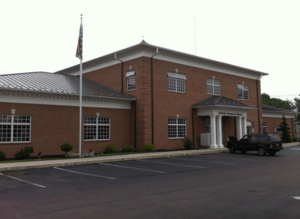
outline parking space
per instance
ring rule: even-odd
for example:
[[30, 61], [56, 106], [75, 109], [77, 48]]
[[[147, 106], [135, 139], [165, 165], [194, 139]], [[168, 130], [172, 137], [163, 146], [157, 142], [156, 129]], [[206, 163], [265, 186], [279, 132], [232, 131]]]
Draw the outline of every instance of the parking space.
[[[176, 212], [181, 204], [195, 206], [194, 203], [199, 203], [204, 209], [193, 209], [198, 213], [207, 214], [207, 217], [212, 216], [215, 208], [228, 213], [224, 206], [230, 207], [235, 204], [240, 205], [239, 199], [246, 199], [248, 206], [240, 206], [237, 216], [231, 218], [239, 218], [247, 208], [255, 208], [257, 202], [267, 201], [273, 205], [281, 200], [283, 206], [290, 202], [292, 209], [297, 199], [292, 197], [300, 197], [300, 189], [292, 184], [300, 180], [299, 170], [300, 146], [286, 148], [275, 156], [259, 156], [254, 152], [243, 154], [239, 153], [235, 154], [224, 153], [155, 159], [92, 164], [93, 165], [68, 166], [64, 167], [1, 172], [0, 178], [0, 201], [15, 201], [19, 204], [23, 204], [20, 211], [20, 218], [45, 218], [45, 206], [52, 209], [51, 218], [64, 218], [57, 212], [62, 211], [76, 219], [82, 216], [75, 208], [81, 209], [82, 211], [90, 209], [95, 206], [99, 212], [104, 213], [102, 218], [119, 218], [122, 204], [133, 211], [129, 215], [120, 218], [147, 218], [146, 211], [131, 209], [132, 205], [138, 206], [151, 202], [152, 208], [161, 209], [163, 206], [170, 211], [164, 212], [165, 218], [174, 218]], [[25, 210], [35, 205], [40, 207], [40, 202], [44, 204], [43, 208], [37, 208], [29, 212]], [[219, 206], [219, 200], [226, 200], [230, 201]], [[5, 209], [0, 208], [0, 212], [3, 211], [9, 214]], [[70, 208], [69, 202], [75, 203]], [[119, 206], [120, 210], [112, 210]], [[210, 213], [204, 211], [205, 207]], [[35, 197], [34, 201], [29, 197]], [[46, 201], [51, 199], [53, 203]], [[109, 203], [115, 203], [112, 207]], [[268, 188], [271, 183], [272, 187]]]

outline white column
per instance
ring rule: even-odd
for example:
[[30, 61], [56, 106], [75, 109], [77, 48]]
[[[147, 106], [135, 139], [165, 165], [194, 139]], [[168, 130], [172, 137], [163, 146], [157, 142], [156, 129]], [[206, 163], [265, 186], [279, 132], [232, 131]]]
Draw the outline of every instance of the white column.
[[222, 117], [223, 116], [219, 115], [217, 117], [217, 144], [219, 148], [223, 148], [224, 147], [222, 143]]
[[247, 133], [247, 120], [246, 122], [247, 117], [245, 115], [243, 118], [243, 135], [246, 135]]
[[237, 129], [237, 136], [238, 140], [242, 138], [242, 123], [241, 125], [242, 120], [240, 116], [238, 116], [237, 118], [236, 116], [237, 125], [236, 123]]
[[211, 131], [211, 143], [210, 148], [216, 148], [218, 147], [216, 143], [216, 115], [210, 115], [210, 119]]

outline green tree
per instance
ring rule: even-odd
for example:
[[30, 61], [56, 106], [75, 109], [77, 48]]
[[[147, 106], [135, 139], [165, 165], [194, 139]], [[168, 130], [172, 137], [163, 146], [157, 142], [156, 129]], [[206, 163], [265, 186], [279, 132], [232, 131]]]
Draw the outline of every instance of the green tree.
[[291, 142], [291, 138], [290, 133], [292, 132], [288, 131], [291, 129], [288, 126], [287, 121], [286, 123], [286, 119], [283, 115], [282, 120], [283, 118], [283, 122], [279, 124], [279, 131], [281, 131], [281, 135], [283, 142]]
[[300, 121], [300, 98], [296, 98], [298, 97], [294, 98], [295, 103], [295, 107], [297, 111], [297, 114], [296, 119], [299, 123]]
[[277, 98], [271, 98], [268, 94], [264, 93], [261, 96], [262, 100], [262, 104], [263, 104], [267, 105], [281, 108], [285, 109], [292, 110], [296, 108], [297, 108], [295, 103], [293, 101], [286, 99], [288, 100], [284, 100]]

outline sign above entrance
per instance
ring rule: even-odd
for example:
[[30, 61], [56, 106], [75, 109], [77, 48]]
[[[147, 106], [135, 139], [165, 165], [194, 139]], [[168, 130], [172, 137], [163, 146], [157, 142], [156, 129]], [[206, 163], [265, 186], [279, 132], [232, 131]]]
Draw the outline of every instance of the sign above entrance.
[[220, 115], [224, 115], [233, 116], [242, 116], [242, 114], [238, 113], [224, 112], [219, 112]]

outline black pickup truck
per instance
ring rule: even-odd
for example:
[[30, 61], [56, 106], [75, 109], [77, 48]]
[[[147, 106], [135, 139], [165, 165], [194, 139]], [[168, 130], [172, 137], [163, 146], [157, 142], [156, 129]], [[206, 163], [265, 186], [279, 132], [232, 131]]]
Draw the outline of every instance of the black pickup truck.
[[259, 155], [264, 156], [267, 152], [271, 155], [275, 155], [277, 151], [279, 151], [283, 149], [281, 140], [279, 136], [275, 134], [248, 134], [242, 137], [242, 139], [238, 140], [234, 137], [230, 137], [230, 141], [227, 142], [227, 146], [226, 146], [230, 151], [230, 153], [236, 153], [236, 151], [242, 151], [240, 152], [245, 153], [248, 151], [257, 151]]

